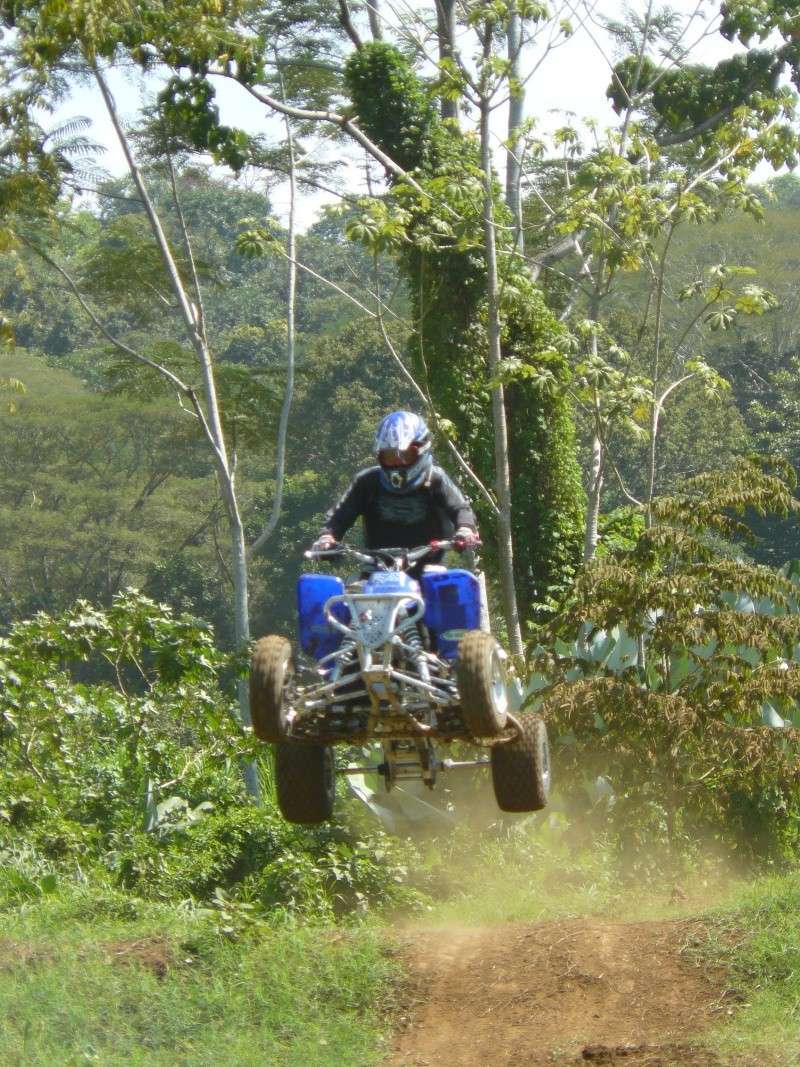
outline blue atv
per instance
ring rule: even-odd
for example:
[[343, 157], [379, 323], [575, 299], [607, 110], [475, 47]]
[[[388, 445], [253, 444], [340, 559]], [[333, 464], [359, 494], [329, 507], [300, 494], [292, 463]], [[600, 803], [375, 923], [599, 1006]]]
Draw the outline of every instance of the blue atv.
[[[335, 794], [334, 744], [363, 745], [377, 741], [382, 747], [383, 761], [375, 767], [341, 767], [339, 774], [380, 773], [388, 791], [398, 781], [414, 778], [433, 788], [440, 772], [489, 764], [497, 803], [505, 812], [532, 812], [545, 807], [551, 782], [546, 726], [539, 716], [510, 713], [506, 653], [491, 634], [482, 629], [479, 579], [465, 570], [423, 565], [426, 559], [452, 547], [451, 541], [435, 541], [419, 548], [360, 551], [346, 545], [304, 553], [308, 559], [352, 559], [361, 573], [346, 584], [336, 575], [305, 573], [298, 580], [299, 643], [302, 655], [296, 657], [289, 639], [274, 634], [255, 643], [250, 672], [250, 706], [254, 734], [274, 746], [278, 805], [285, 818], [294, 823], [317, 824], [332, 817]], [[459, 741], [489, 749], [489, 754], [470, 760], [439, 759], [435, 744]]]

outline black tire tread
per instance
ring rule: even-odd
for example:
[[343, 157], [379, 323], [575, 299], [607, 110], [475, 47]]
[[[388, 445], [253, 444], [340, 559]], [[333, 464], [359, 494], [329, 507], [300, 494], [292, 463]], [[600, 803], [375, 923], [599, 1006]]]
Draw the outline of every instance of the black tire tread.
[[251, 659], [249, 686], [250, 712], [254, 734], [263, 742], [277, 744], [286, 738], [283, 723], [284, 688], [287, 678], [293, 672], [291, 643], [287, 638], [277, 635], [271, 635], [257, 640]]
[[484, 631], [467, 631], [461, 639], [456, 667], [457, 683], [462, 715], [468, 733], [475, 738], [493, 737], [499, 735], [506, 726], [505, 715], [499, 717], [491, 699], [492, 675], [492, 663], [497, 644], [492, 635]]
[[332, 751], [328, 745], [285, 743], [275, 745], [275, 777], [278, 806], [286, 821], [302, 824], [318, 824], [329, 820], [333, 813], [335, 790], [335, 780], [332, 762]]
[[515, 813], [539, 811], [545, 807], [548, 799], [548, 788], [544, 778], [544, 769], [541, 759], [541, 731], [546, 731], [546, 726], [540, 716], [533, 714], [525, 714], [518, 717], [522, 732], [514, 741], [493, 745], [491, 752], [491, 767], [493, 787], [498, 805], [502, 811]]

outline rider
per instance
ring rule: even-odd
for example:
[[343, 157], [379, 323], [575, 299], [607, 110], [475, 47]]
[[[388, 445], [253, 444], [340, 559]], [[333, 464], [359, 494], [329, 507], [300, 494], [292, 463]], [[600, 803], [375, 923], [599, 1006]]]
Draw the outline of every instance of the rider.
[[408, 411], [395, 411], [384, 417], [377, 430], [374, 446], [377, 464], [358, 473], [341, 499], [327, 514], [325, 526], [314, 543], [313, 549], [319, 551], [332, 549], [361, 515], [363, 521], [366, 549], [413, 548], [434, 540], [452, 539], [458, 551], [476, 548], [479, 543], [475, 515], [468, 501], [444, 471], [433, 463], [430, 432], [423, 418]]

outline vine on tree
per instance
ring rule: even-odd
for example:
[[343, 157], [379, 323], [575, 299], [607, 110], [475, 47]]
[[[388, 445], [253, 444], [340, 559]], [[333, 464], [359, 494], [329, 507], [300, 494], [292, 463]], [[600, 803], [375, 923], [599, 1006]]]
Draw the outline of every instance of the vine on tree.
[[[370, 205], [364, 216], [350, 227], [350, 235], [372, 246], [393, 249], [409, 287], [415, 328], [408, 347], [418, 375], [426, 384], [438, 412], [454, 426], [463, 451], [484, 482], [492, 482], [494, 473], [490, 378], [486, 364], [486, 271], [483, 252], [482, 188], [478, 147], [451, 122], [440, 118], [425, 83], [414, 72], [408, 59], [395, 47], [380, 42], [364, 45], [347, 60], [346, 82], [363, 130], [414, 179], [416, 186], [396, 180], [389, 201]], [[503, 368], [509, 428], [515, 570], [521, 614], [526, 617], [555, 597], [568, 581], [581, 554], [584, 496], [577, 459], [572, 414], [562, 388], [570, 374], [563, 351], [567, 338], [512, 246], [511, 218], [497, 183], [495, 201], [498, 249], [502, 262]]]

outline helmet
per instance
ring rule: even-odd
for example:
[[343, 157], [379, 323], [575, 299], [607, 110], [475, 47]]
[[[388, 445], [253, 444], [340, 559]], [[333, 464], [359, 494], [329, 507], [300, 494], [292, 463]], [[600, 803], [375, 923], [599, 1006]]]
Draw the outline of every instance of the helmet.
[[374, 447], [381, 470], [380, 480], [383, 487], [392, 492], [401, 493], [415, 489], [424, 482], [433, 464], [430, 433], [424, 419], [413, 413], [405, 411], [395, 411], [384, 417], [377, 430]]

